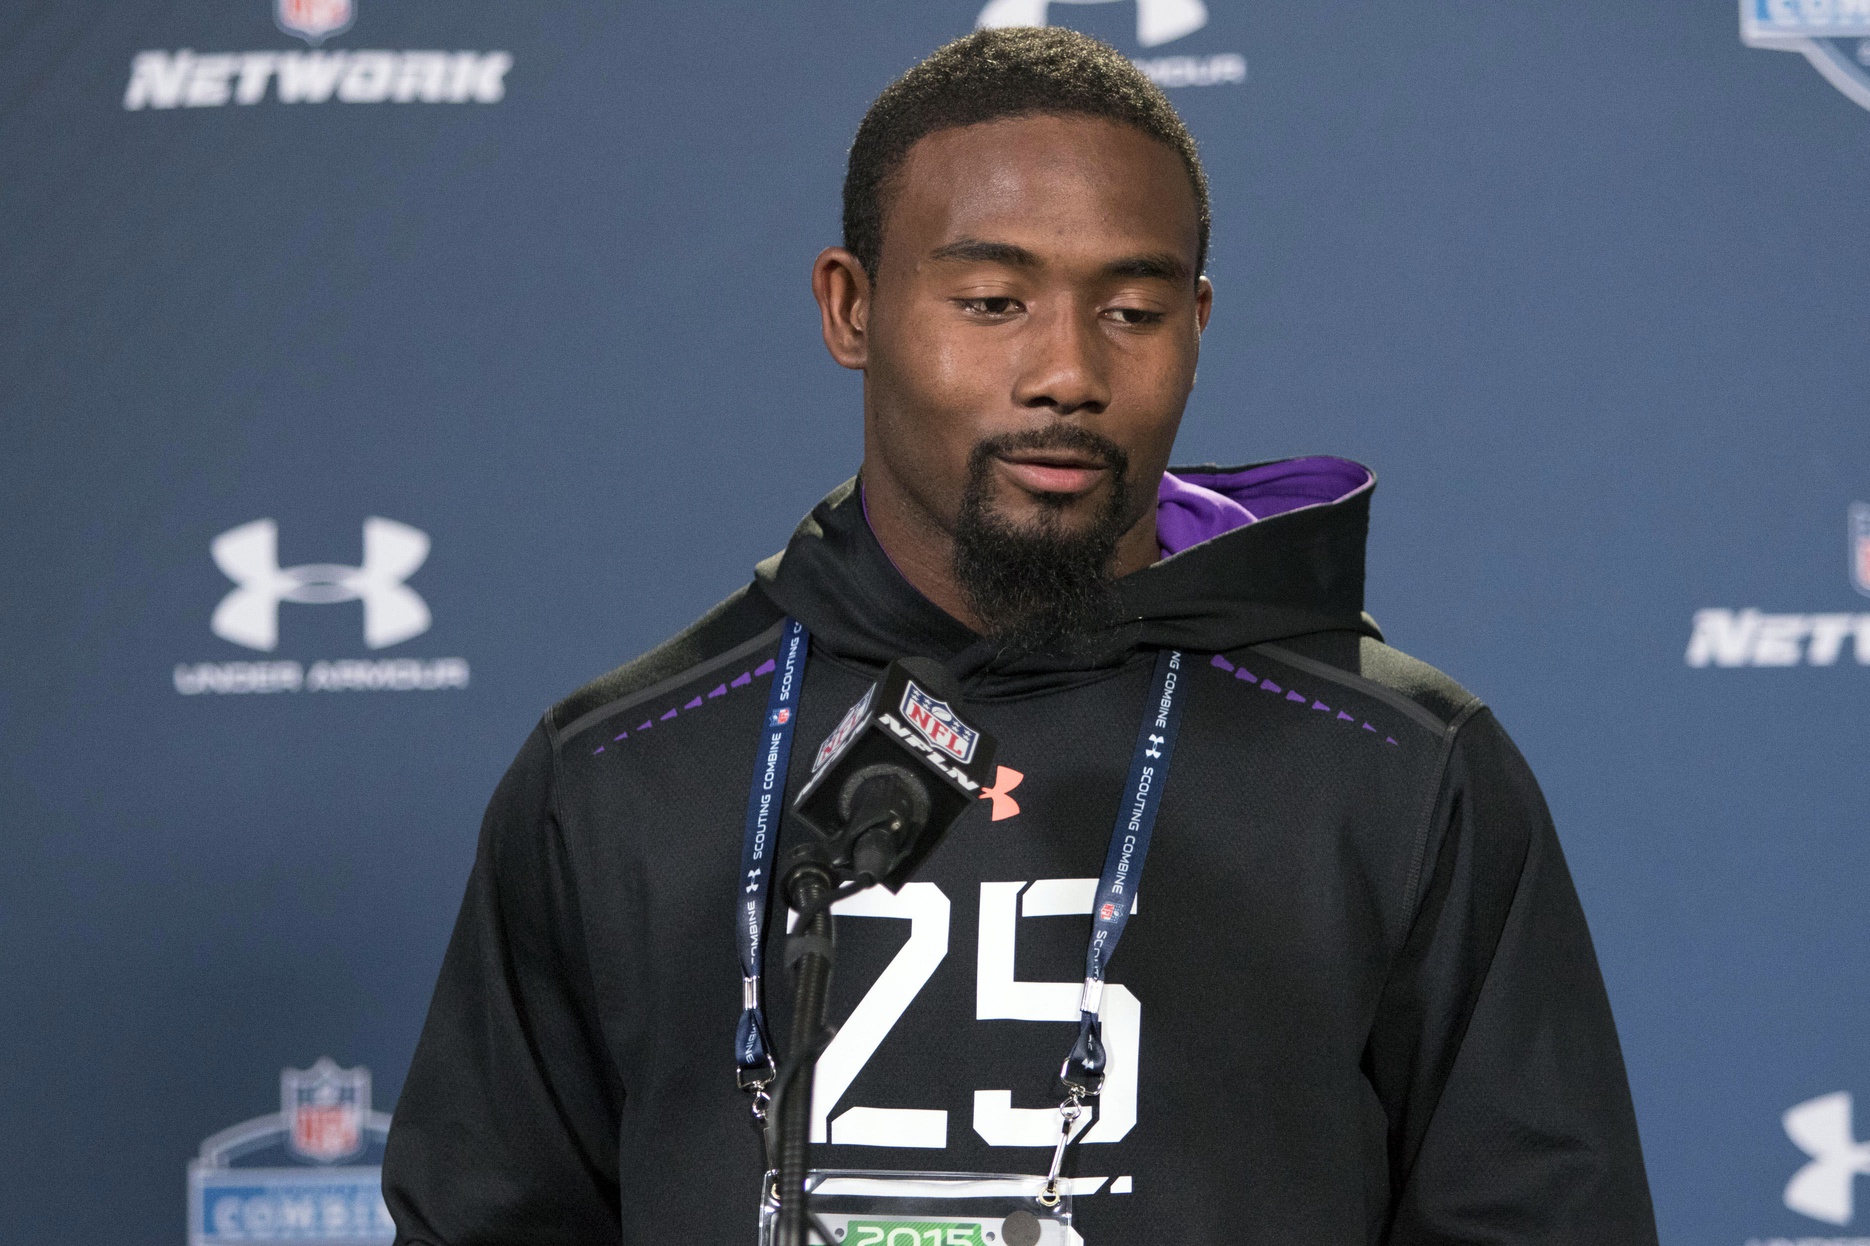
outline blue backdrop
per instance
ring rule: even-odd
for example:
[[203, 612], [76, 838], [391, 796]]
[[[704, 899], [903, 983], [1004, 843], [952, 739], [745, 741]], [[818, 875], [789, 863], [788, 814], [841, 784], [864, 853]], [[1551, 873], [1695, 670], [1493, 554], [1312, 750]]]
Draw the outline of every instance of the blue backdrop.
[[[982, 1], [654, 6], [314, 0], [32, 3], [0, 13], [0, 414], [0, 1238], [31, 1243], [165, 1243], [233, 1240], [241, 1232], [373, 1241], [375, 1139], [400, 1087], [470, 862], [482, 803], [545, 704], [673, 631], [738, 584], [859, 456], [859, 382], [825, 358], [806, 280], [811, 256], [835, 238], [843, 151], [869, 98], [922, 54], [975, 25]], [[1870, 1235], [1853, 1197], [1852, 1093], [1870, 1092], [1866, 695], [1870, 673], [1870, 518], [1850, 519], [1870, 491], [1870, 5], [1863, 0], [1582, 0], [1553, 4], [1121, 0], [1048, 9], [1145, 61], [1192, 124], [1214, 183], [1216, 308], [1177, 461], [1338, 452], [1378, 470], [1369, 603], [1397, 645], [1447, 669], [1494, 705], [1545, 782], [1594, 930], [1628, 1059], [1665, 1243]], [[220, 1221], [215, 1184], [241, 1186]]]

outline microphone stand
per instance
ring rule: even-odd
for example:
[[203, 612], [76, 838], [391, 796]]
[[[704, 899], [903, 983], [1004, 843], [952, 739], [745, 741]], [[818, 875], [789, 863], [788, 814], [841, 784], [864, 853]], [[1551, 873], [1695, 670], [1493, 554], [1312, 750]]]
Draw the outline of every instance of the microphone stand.
[[855, 787], [849, 817], [838, 841], [817, 840], [799, 848], [782, 886], [800, 921], [787, 939], [786, 963], [795, 967], [794, 1009], [788, 1058], [775, 1080], [772, 1150], [778, 1172], [777, 1246], [805, 1246], [808, 1224], [827, 1246], [836, 1246], [835, 1239], [809, 1212], [805, 1184], [808, 1173], [815, 1064], [832, 1035], [825, 1024], [835, 949], [832, 904], [874, 885], [889, 873], [927, 821], [926, 801], [918, 808], [912, 792], [887, 767], [872, 780]]
[[[776, 1080], [775, 1111], [779, 1204], [777, 1246], [805, 1246], [807, 1212], [805, 1182], [809, 1170], [810, 1128], [816, 1062], [828, 1038], [825, 1024], [834, 954], [831, 902], [835, 887], [829, 870], [815, 862], [794, 867], [785, 880], [785, 891], [802, 920], [788, 940], [787, 961], [795, 965], [794, 1008], [788, 1061]], [[815, 1226], [827, 1245], [834, 1240], [819, 1226]]]

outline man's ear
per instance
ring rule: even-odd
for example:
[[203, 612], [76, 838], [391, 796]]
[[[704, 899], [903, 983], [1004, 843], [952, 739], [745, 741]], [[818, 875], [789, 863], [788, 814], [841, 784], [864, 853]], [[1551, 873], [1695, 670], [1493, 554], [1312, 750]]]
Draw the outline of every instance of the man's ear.
[[821, 312], [823, 339], [832, 358], [846, 369], [861, 370], [867, 366], [868, 346], [867, 329], [871, 300], [871, 282], [862, 265], [853, 253], [839, 246], [823, 250], [815, 261], [812, 272], [812, 289]]

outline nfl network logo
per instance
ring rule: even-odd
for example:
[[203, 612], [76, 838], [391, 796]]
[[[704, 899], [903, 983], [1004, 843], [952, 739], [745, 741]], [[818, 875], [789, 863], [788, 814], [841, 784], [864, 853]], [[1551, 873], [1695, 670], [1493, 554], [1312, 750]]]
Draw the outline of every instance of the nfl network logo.
[[911, 680], [906, 686], [900, 708], [907, 722], [933, 745], [965, 765], [972, 760], [979, 737], [979, 732], [962, 723], [948, 704], [928, 694]]
[[275, 21], [282, 32], [300, 37], [314, 47], [323, 43], [325, 39], [349, 29], [355, 21], [355, 0], [274, 0]]
[[1826, 80], [1853, 101], [1870, 110], [1870, 0], [1741, 0], [1741, 36], [1747, 46], [1801, 53]]

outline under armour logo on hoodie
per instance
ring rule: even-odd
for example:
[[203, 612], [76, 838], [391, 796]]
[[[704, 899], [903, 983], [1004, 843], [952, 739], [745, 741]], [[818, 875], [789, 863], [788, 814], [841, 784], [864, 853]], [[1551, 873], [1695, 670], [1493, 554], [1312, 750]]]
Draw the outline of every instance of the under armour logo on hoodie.
[[1818, 1220], [1837, 1225], [1849, 1225], [1854, 1215], [1854, 1176], [1870, 1173], [1870, 1143], [1859, 1142], [1854, 1138], [1852, 1094], [1839, 1091], [1810, 1099], [1787, 1110], [1781, 1119], [1787, 1136], [1812, 1159], [1795, 1173], [1784, 1191], [1784, 1203], [1789, 1209]]
[[257, 519], [218, 535], [210, 545], [215, 564], [238, 586], [224, 597], [212, 614], [211, 629], [217, 636], [249, 648], [270, 651], [277, 646], [280, 603], [327, 604], [361, 600], [364, 606], [364, 640], [371, 650], [390, 646], [427, 631], [432, 617], [422, 597], [403, 582], [425, 562], [431, 539], [418, 528], [373, 515], [363, 522], [363, 565], [308, 564], [287, 568], [278, 567], [276, 521]]
[[1021, 807], [1010, 794], [1024, 779], [1023, 773], [1002, 765], [997, 767], [994, 785], [981, 789], [979, 799], [991, 800], [991, 821], [998, 821], [1018, 815]]

